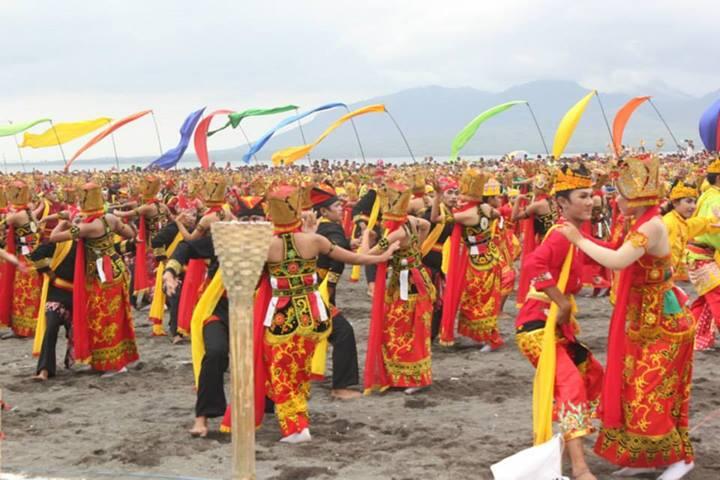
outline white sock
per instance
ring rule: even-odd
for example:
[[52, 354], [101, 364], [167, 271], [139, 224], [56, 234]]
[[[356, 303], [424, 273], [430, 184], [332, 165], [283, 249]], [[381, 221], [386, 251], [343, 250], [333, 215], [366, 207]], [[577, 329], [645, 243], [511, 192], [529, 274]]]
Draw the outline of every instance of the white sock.
[[684, 461], [679, 461], [669, 466], [657, 480], [679, 480], [682, 478], [694, 468], [694, 462], [687, 463]]
[[311, 441], [311, 436], [308, 428], [304, 428], [301, 432], [292, 434], [282, 438], [279, 442], [294, 444], [306, 442]]

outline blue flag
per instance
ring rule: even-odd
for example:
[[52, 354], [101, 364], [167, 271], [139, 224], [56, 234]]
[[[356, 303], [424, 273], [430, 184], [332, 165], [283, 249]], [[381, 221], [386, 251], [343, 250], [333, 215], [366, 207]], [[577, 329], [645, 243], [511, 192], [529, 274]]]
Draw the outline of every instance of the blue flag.
[[720, 98], [710, 106], [702, 115], [699, 124], [699, 132], [706, 149], [711, 152], [720, 150], [720, 122]]
[[331, 103], [316, 108], [312, 110], [289, 117], [283, 120], [270, 130], [263, 135], [262, 137], [252, 144], [248, 152], [242, 156], [245, 163], [249, 163], [251, 157], [261, 150], [264, 146], [276, 132], [282, 128], [300, 120], [312, 114], [317, 112], [339, 107], [343, 107], [347, 109], [347, 105], [343, 103]]
[[206, 107], [191, 113], [184, 121], [180, 129], [181, 138], [177, 146], [167, 151], [160, 157], [147, 166], [146, 169], [169, 169], [175, 166], [180, 160], [188, 147], [191, 136]]

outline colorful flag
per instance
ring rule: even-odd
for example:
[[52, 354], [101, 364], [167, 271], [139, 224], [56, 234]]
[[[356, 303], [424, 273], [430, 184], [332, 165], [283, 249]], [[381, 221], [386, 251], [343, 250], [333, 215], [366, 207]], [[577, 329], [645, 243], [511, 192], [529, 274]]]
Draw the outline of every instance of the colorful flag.
[[15, 135], [24, 131], [40, 123], [46, 122], [50, 122], [52, 120], [48, 118], [43, 118], [32, 121], [19, 123], [14, 123], [7, 125], [0, 125], [0, 137], [10, 136]]
[[264, 146], [277, 131], [289, 125], [299, 121], [308, 116], [318, 112], [338, 107], [342, 107], [347, 109], [347, 105], [343, 103], [330, 103], [308, 111], [286, 118], [279, 123], [251, 145], [249, 151], [243, 155], [243, 162], [248, 163], [251, 157], [261, 150]]
[[331, 133], [345, 122], [357, 116], [369, 113], [375, 113], [386, 112], [384, 104], [376, 104], [360, 108], [343, 116], [332, 124], [313, 142], [309, 144], [298, 146], [285, 148], [276, 152], [272, 155], [272, 161], [274, 165], [289, 165], [298, 159], [306, 155]]
[[505, 111], [515, 105], [520, 104], [527, 104], [527, 101], [521, 100], [517, 100], [504, 103], [491, 108], [483, 112], [476, 117], [461, 130], [453, 140], [451, 148], [451, 160], [456, 159], [459, 152], [465, 145], [475, 134], [482, 123], [496, 115]]
[[641, 96], [633, 98], [629, 101], [617, 112], [613, 121], [613, 126], [612, 130], [613, 134], [614, 149], [616, 154], [619, 155], [622, 150], [622, 141], [624, 133], [624, 130], [629, 119], [636, 109], [644, 102], [651, 98], [650, 96]]
[[574, 131], [592, 96], [597, 92], [593, 90], [571, 108], [563, 117], [558, 127], [555, 137], [553, 145], [552, 153], [555, 159], [559, 159], [562, 155]]
[[65, 167], [65, 171], [68, 171], [71, 164], [77, 158], [85, 151], [105, 138], [121, 127], [148, 114], [152, 112], [152, 110], [145, 110], [133, 114], [119, 120], [95, 136], [79, 149], [68, 162]]
[[21, 147], [40, 148], [54, 146], [66, 143], [94, 131], [113, 120], [107, 117], [101, 117], [96, 119], [84, 121], [68, 123], [60, 123], [52, 125], [51, 128], [40, 134], [25, 133]]
[[161, 169], [168, 169], [173, 167], [179, 162], [187, 148], [192, 134], [206, 107], [191, 113], [184, 121], [180, 129], [181, 138], [177, 146], [167, 151], [160, 157], [145, 168], [150, 169], [156, 168]]

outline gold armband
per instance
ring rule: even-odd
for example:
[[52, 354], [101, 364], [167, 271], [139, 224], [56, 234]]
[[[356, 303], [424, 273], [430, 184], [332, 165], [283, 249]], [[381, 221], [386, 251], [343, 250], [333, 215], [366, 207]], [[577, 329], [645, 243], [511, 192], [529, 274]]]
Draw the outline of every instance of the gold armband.
[[170, 272], [177, 278], [182, 271], [182, 265], [178, 261], [174, 259], [170, 259], [165, 266], [165, 271], [169, 271]]
[[388, 237], [384, 237], [380, 239], [377, 244], [381, 251], [383, 252], [389, 249], [389, 242], [387, 238]]
[[71, 235], [72, 240], [77, 240], [79, 237], [80, 232], [80, 228], [76, 225], [72, 225], [69, 230]]

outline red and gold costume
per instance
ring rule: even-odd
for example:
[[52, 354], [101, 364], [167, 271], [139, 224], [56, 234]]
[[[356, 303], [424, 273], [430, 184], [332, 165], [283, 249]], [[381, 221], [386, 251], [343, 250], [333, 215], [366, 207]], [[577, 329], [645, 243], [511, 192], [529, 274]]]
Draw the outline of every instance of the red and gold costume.
[[[411, 191], [407, 186], [399, 183], [389, 182], [384, 187], [381, 197], [384, 226], [389, 234], [399, 229], [404, 229], [409, 245], [397, 250], [389, 263], [390, 275], [386, 276], [388, 264], [378, 264], [374, 294], [364, 383], [366, 394], [375, 389], [384, 390], [390, 387], [425, 387], [432, 383], [430, 338], [435, 290], [429, 274], [423, 265], [417, 233], [407, 219], [407, 212]], [[379, 242], [380, 248], [387, 248], [387, 236]]]
[[[267, 198], [269, 213], [275, 227], [275, 233], [283, 242], [283, 260], [275, 263], [267, 262], [267, 274], [264, 278], [257, 296], [256, 319], [259, 312], [262, 316], [262, 325], [255, 328], [263, 328], [262, 344], [260, 353], [264, 367], [264, 392], [275, 404], [276, 414], [283, 437], [301, 432], [310, 426], [307, 402], [310, 393], [311, 363], [316, 344], [330, 333], [329, 313], [318, 291], [316, 258], [307, 259], [300, 256], [295, 243], [295, 233], [300, 231], [300, 220], [301, 206], [300, 189], [288, 186], [276, 188]], [[256, 381], [256, 397], [259, 394]]]
[[2, 269], [0, 291], [0, 298], [4, 299], [3, 303], [11, 307], [0, 312], [0, 324], [11, 327], [15, 335], [22, 337], [29, 337], [34, 335], [37, 316], [39, 310], [42, 286], [42, 279], [29, 259], [29, 255], [40, 245], [40, 237], [39, 228], [28, 205], [30, 200], [30, 190], [26, 183], [18, 180], [11, 183], [7, 188], [7, 196], [10, 203], [8, 215], [19, 212], [25, 212], [30, 220], [19, 226], [8, 223], [6, 227], [6, 251], [11, 254], [16, 255], [21, 263], [25, 265], [25, 269], [18, 269], [8, 262], [2, 264]]
[[448, 280], [443, 301], [444, 307], [440, 342], [447, 345], [453, 343], [453, 330], [455, 313], [459, 311], [458, 333], [481, 343], [487, 344], [493, 349], [500, 347], [503, 343], [497, 324], [497, 318], [500, 312], [502, 267], [499, 243], [503, 241], [498, 231], [499, 219], [487, 217], [480, 205], [488, 176], [476, 169], [468, 169], [463, 175], [460, 181], [460, 194], [469, 200], [455, 211], [460, 212], [475, 208], [480, 219], [477, 225], [467, 226], [456, 222], [451, 239], [450, 264], [448, 274]]
[[77, 248], [73, 288], [73, 336], [75, 356], [78, 362], [90, 364], [95, 370], [104, 371], [119, 370], [139, 358], [135, 341], [135, 334], [130, 309], [129, 290], [129, 277], [124, 262], [114, 247], [114, 236], [105, 217], [101, 189], [97, 184], [89, 183], [82, 187], [80, 198], [82, 222], [89, 223], [98, 219], [104, 224], [104, 234], [96, 238], [78, 238], [75, 230], [70, 229], [78, 243]]
[[[523, 267], [531, 280], [528, 295], [516, 319], [516, 342], [521, 353], [537, 368], [543, 349], [543, 338], [552, 300], [542, 291], [555, 285], [565, 295], [571, 297], [581, 290], [584, 256], [578, 252], [571, 252], [571, 243], [559, 232], [552, 228], [540, 245], [526, 258]], [[554, 375], [554, 400], [553, 417], [559, 424], [565, 440], [569, 440], [587, 435], [594, 431], [590, 420], [594, 418], [602, 387], [603, 368], [587, 347], [577, 340], [576, 336], [579, 332], [579, 325], [572, 314], [569, 323], [557, 327], [555, 332], [556, 364]], [[560, 172], [556, 178], [555, 192], [590, 187], [590, 179], [577, 175]], [[565, 286], [560, 284], [561, 272], [568, 255], [573, 256]]]
[[[694, 457], [688, 430], [688, 419], [693, 357], [694, 320], [685, 306], [687, 298], [672, 282], [672, 256], [656, 257], [647, 253], [621, 272], [617, 290], [617, 297], [609, 332], [607, 369], [601, 404], [602, 428], [595, 447], [596, 454], [619, 466], [638, 468], [666, 466], [681, 461], [691, 462]], [[631, 207], [648, 207], [642, 215], [633, 221], [625, 240], [637, 248], [646, 248], [649, 239], [637, 229], [659, 214], [658, 203], [660, 194], [659, 161], [655, 156], [623, 159], [618, 180], [618, 188]]]
[[524, 265], [525, 260], [534, 250], [557, 220], [558, 214], [556, 207], [552, 198], [546, 193], [551, 187], [549, 178], [544, 174], [538, 174], [534, 179], [533, 186], [537, 192], [534, 196], [533, 203], [543, 201], [548, 203], [549, 211], [545, 214], [531, 215], [522, 222], [522, 234], [523, 238], [522, 249], [521, 268], [518, 282], [517, 303], [519, 309], [521, 307], [529, 290], [530, 278], [527, 274]]

